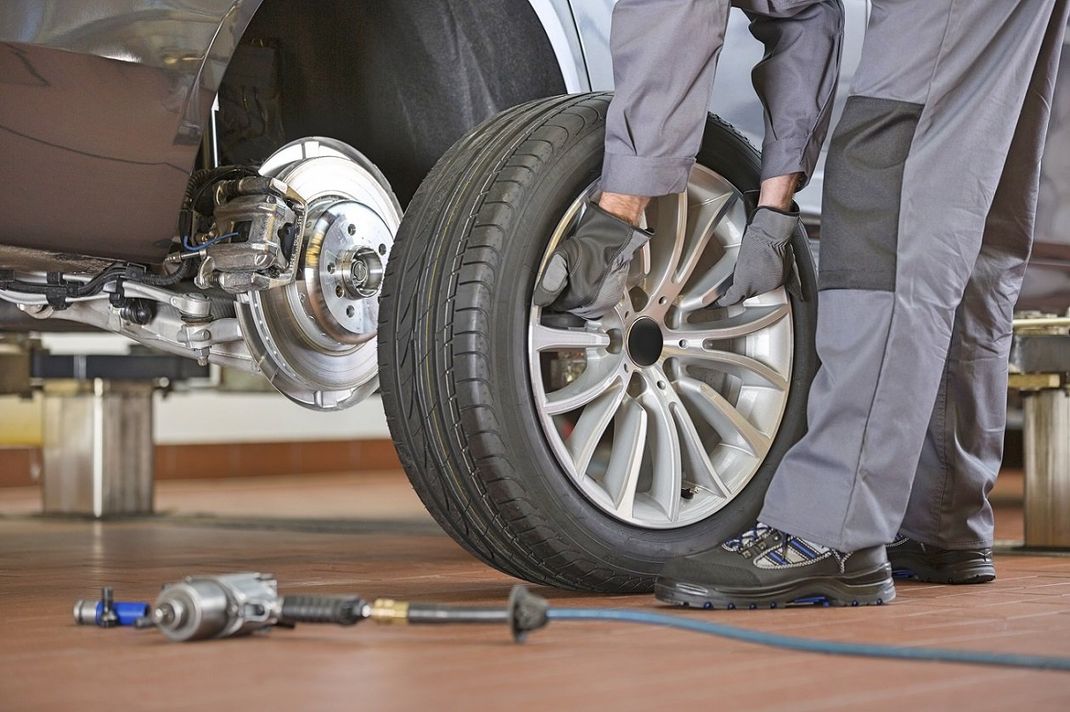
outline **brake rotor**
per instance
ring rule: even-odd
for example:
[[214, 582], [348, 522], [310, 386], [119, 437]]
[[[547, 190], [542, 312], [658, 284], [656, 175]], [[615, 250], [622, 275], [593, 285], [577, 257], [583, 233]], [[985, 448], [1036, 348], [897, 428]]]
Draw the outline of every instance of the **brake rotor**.
[[401, 219], [401, 208], [382, 175], [362, 154], [342, 142], [324, 138], [306, 138], [284, 146], [264, 162], [260, 173], [283, 180], [306, 201], [308, 208], [298, 274], [290, 285], [241, 295], [237, 311], [248, 348], [264, 374], [279, 391], [298, 404], [317, 410], [339, 410], [359, 402], [378, 388], [376, 337], [378, 318], [378, 296], [389, 253]]

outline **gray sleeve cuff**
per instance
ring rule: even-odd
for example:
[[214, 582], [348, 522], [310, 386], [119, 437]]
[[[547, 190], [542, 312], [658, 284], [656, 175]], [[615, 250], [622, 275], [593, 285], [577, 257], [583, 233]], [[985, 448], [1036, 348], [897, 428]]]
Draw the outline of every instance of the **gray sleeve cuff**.
[[602, 178], [600, 186], [602, 191], [638, 196], [651, 197], [685, 192], [690, 171], [695, 162], [695, 158], [649, 157], [607, 153], [604, 158]]
[[815, 169], [821, 146], [817, 141], [802, 146], [784, 141], [773, 140], [768, 141], [763, 145], [761, 179], [763, 181], [774, 177], [799, 173], [804, 174], [798, 188], [800, 190], [807, 185]]

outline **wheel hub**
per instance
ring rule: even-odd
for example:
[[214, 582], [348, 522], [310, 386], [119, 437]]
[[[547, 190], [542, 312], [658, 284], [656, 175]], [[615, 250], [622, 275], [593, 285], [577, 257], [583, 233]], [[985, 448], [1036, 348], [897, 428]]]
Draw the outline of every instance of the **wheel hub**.
[[628, 353], [632, 361], [638, 366], [644, 367], [654, 365], [660, 358], [663, 351], [664, 341], [661, 328], [654, 319], [647, 317], [641, 317], [632, 323], [628, 332]]
[[304, 297], [301, 301], [311, 319], [300, 322], [308, 333], [308, 338], [319, 341], [324, 334], [340, 344], [350, 345], [361, 344], [375, 337], [378, 320], [378, 294], [385, 265], [379, 254], [385, 255], [392, 240], [391, 231], [379, 215], [366, 205], [355, 201], [336, 201], [320, 207], [322, 211], [313, 223], [307, 243], [302, 284], [297, 284]]
[[301, 267], [295, 280], [288, 285], [243, 295], [237, 311], [247, 345], [262, 371], [277, 389], [293, 401], [315, 410], [338, 410], [357, 403], [378, 388], [376, 344], [378, 297], [386, 262], [402, 213], [385, 180], [365, 157], [347, 144], [323, 137], [298, 140], [280, 149], [265, 162], [260, 171], [285, 182], [307, 201], [308, 206]]

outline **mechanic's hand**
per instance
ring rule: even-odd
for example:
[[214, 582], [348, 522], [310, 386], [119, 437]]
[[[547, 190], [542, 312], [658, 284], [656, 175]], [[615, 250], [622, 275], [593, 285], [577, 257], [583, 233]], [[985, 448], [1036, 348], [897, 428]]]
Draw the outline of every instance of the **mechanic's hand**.
[[591, 203], [573, 231], [554, 252], [535, 291], [534, 304], [558, 311], [571, 313], [586, 319], [599, 319], [624, 298], [630, 265], [635, 252], [650, 240], [652, 233], [637, 228]]
[[800, 223], [799, 212], [785, 212], [769, 207], [759, 207], [755, 212], [750, 223], [744, 233], [730, 287], [726, 294], [715, 302], [713, 306], [724, 307], [734, 305], [748, 298], [771, 291], [779, 286], [787, 284], [789, 291], [798, 297], [802, 293], [799, 286], [791, 240]]

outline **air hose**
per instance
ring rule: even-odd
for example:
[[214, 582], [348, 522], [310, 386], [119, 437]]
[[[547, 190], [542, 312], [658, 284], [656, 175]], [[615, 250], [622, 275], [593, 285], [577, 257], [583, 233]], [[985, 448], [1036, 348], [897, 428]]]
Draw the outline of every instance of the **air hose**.
[[550, 608], [547, 612], [548, 620], [599, 621], [614, 621], [668, 627], [778, 648], [822, 654], [904, 660], [919, 662], [941, 662], [1070, 672], [1070, 658], [1062, 657], [889, 645], [827, 641], [768, 633], [678, 616], [623, 609], [589, 608]]
[[508, 623], [516, 641], [521, 643], [529, 632], [543, 627], [551, 621], [582, 621], [619, 622], [672, 628], [765, 646], [812, 653], [913, 661], [954, 663], [1070, 672], [1070, 657], [1063, 657], [844, 642], [818, 640], [763, 632], [680, 616], [625, 609], [599, 608], [565, 608], [551, 607], [546, 600], [530, 593], [522, 586], [515, 586], [511, 594], [507, 608], [468, 607], [378, 600], [372, 604], [369, 618], [382, 623], [432, 624], [465, 623], [469, 624]]

